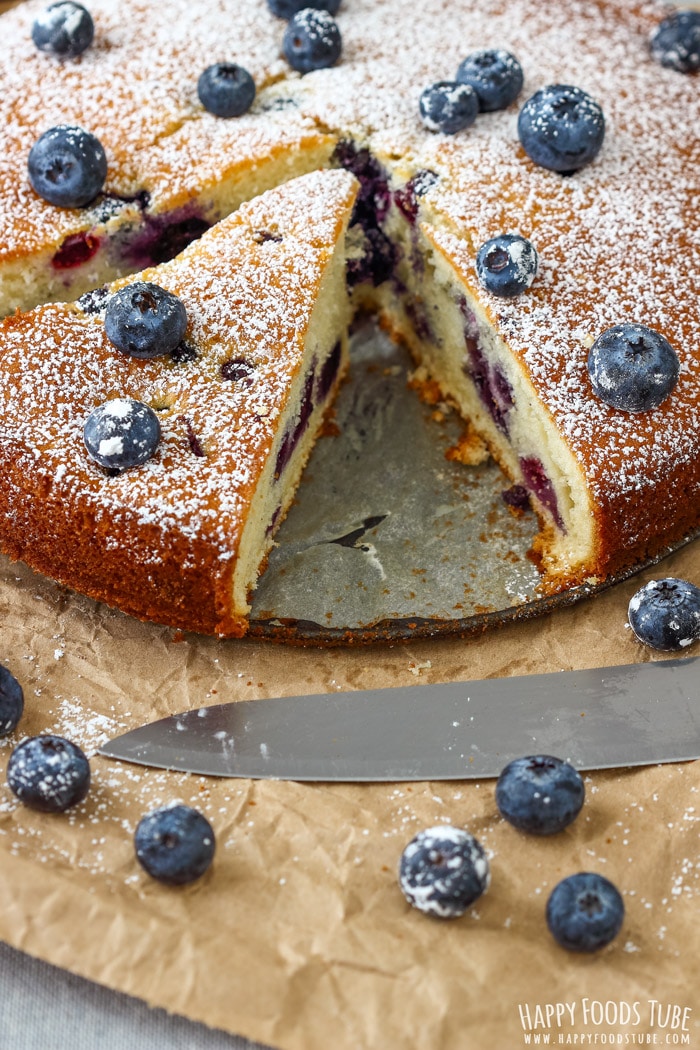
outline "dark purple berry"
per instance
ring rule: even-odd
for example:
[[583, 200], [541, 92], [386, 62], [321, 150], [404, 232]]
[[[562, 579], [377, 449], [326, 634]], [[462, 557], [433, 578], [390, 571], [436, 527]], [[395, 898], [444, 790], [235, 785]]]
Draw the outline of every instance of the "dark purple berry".
[[214, 856], [216, 844], [214, 831], [205, 817], [194, 808], [184, 805], [175, 805], [155, 810], [145, 815], [137, 826], [134, 839], [136, 856], [140, 864], [151, 877], [170, 885], [182, 885], [194, 881], [202, 876], [210, 866]]
[[92, 43], [94, 36], [94, 24], [90, 13], [81, 5], [70, 0], [62, 0], [52, 4], [36, 17], [32, 27], [32, 40], [39, 50], [61, 57], [76, 57], [86, 50]]
[[503, 234], [489, 240], [482, 245], [477, 254], [476, 261], [476, 270], [480, 283], [486, 290], [499, 297], [511, 298], [519, 295], [530, 287], [537, 273], [538, 265], [538, 255], [531, 242], [518, 234]]
[[12, 673], [0, 664], [0, 736], [6, 736], [14, 730], [20, 721], [24, 707], [24, 699], [22, 687]]
[[465, 830], [446, 824], [420, 831], [406, 847], [401, 858], [399, 870], [400, 888], [411, 905], [424, 913], [442, 918], [453, 918], [462, 915], [470, 905], [480, 897], [488, 887], [490, 879], [490, 867], [485, 851], [479, 842]]
[[501, 814], [507, 821], [520, 830], [533, 834], [545, 836], [558, 833], [572, 823], [580, 811], [584, 801], [585, 791], [583, 780], [574, 767], [558, 758], [546, 755], [537, 755], [517, 759], [509, 763], [500, 774], [495, 791], [496, 803]]
[[87, 452], [97, 464], [107, 470], [119, 472], [143, 464], [153, 456], [160, 438], [160, 426], [156, 413], [147, 405], [130, 397], [112, 398], [97, 407], [89, 414], [84, 426], [84, 441]]
[[685, 73], [693, 73], [700, 70], [700, 11], [687, 9], [675, 11], [660, 22], [650, 39], [650, 49], [653, 58], [663, 66]]
[[125, 355], [143, 359], [168, 354], [179, 345], [185, 334], [187, 323], [187, 314], [184, 304], [176, 295], [150, 282], [136, 281], [118, 290], [108, 302], [105, 313], [105, 332], [111, 343]]
[[453, 81], [441, 81], [426, 87], [419, 98], [419, 110], [423, 124], [429, 130], [436, 133], [455, 134], [473, 124], [479, 112], [479, 102], [476, 94], [471, 86]]
[[601, 149], [605, 131], [605, 122], [602, 108], [589, 95], [577, 87], [566, 85], [551, 85], [541, 89], [525, 102], [520, 112], [518, 120], [518, 132], [521, 144], [530, 158], [539, 166], [565, 174], [571, 174], [592, 161]]
[[606, 878], [595, 873], [582, 872], [572, 875], [557, 884], [549, 897], [546, 908], [546, 919], [549, 930], [559, 945], [571, 951], [592, 952], [599, 950], [612, 941], [620, 931], [624, 918], [624, 902], [617, 888]]
[[466, 57], [459, 66], [456, 78], [458, 82], [470, 85], [478, 96], [480, 112], [489, 112], [503, 109], [516, 99], [523, 86], [523, 73], [520, 65], [514, 55], [504, 49], [483, 49], [475, 52]]
[[663, 335], [638, 323], [625, 323], [608, 328], [595, 341], [589, 352], [587, 366], [593, 390], [605, 403], [617, 409], [633, 413], [646, 411], [656, 408], [670, 395], [678, 381], [680, 365], [676, 352]]
[[305, 8], [293, 16], [285, 31], [283, 39], [283, 54], [293, 69], [303, 74], [316, 70], [333, 66], [339, 60], [342, 50], [342, 38], [337, 24], [327, 11]]
[[107, 166], [106, 154], [100, 142], [94, 135], [80, 127], [64, 125], [58, 125], [43, 133], [31, 149], [28, 160], [28, 174], [30, 183], [37, 194], [49, 203], [65, 208], [79, 208], [91, 202], [102, 189], [106, 178]]
[[255, 98], [256, 90], [254, 80], [248, 71], [242, 67], [233, 63], [216, 63], [206, 68], [199, 78], [197, 87], [199, 100], [207, 111], [221, 118], [230, 118], [240, 116], [249, 110]]
[[629, 622], [637, 638], [646, 645], [661, 651], [676, 651], [685, 648], [700, 637], [700, 588], [684, 580], [670, 577], [659, 581], [651, 581], [635, 593], [629, 602], [628, 613]]
[[61, 812], [81, 802], [87, 794], [90, 786], [90, 769], [88, 760], [83, 752], [77, 745], [62, 737], [53, 735], [41, 735], [24, 740], [12, 752], [7, 769], [7, 780], [10, 788], [20, 801], [32, 808], [46, 812]]

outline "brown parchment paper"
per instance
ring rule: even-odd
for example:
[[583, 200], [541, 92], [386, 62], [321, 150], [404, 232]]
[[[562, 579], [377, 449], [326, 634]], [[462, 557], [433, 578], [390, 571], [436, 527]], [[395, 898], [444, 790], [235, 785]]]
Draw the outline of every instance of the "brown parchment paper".
[[[459, 1050], [522, 1046], [548, 1034], [552, 1045], [700, 1045], [700, 946], [698, 858], [700, 762], [590, 774], [584, 810], [573, 826], [550, 840], [525, 837], [498, 818], [492, 782], [336, 785], [221, 780], [149, 770], [102, 759], [94, 753], [105, 738], [163, 715], [213, 702], [549, 671], [664, 658], [639, 646], [626, 626], [627, 601], [644, 580], [673, 574], [700, 582], [700, 545], [696, 543], [644, 574], [574, 608], [468, 639], [399, 644], [392, 648], [313, 650], [253, 641], [224, 642], [146, 625], [73, 594], [19, 566], [0, 559], [1, 661], [16, 674], [25, 688], [26, 712], [16, 733], [0, 743], [0, 936], [18, 949], [161, 1007], [285, 1050]], [[487, 894], [460, 920], [440, 923], [410, 909], [397, 887], [396, 868], [403, 847], [420, 828], [444, 821], [468, 827], [491, 854], [492, 884]], [[62, 815], [40, 815], [18, 804], [4, 782], [4, 768], [12, 747], [23, 735], [55, 731], [76, 740], [90, 754], [94, 780], [89, 796], [76, 810]], [[174, 799], [197, 805], [211, 820], [219, 842], [214, 866], [198, 884], [175, 890], [150, 881], [135, 862], [131, 835], [143, 812]], [[578, 870], [596, 870], [615, 881], [625, 896], [626, 920], [617, 941], [594, 957], [572, 955], [555, 946], [544, 923], [546, 897], [559, 879]]]

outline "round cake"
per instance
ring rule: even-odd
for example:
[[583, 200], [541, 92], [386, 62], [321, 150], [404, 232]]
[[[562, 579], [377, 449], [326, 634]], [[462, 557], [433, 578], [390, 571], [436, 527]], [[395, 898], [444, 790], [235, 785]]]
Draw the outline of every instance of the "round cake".
[[[700, 97], [697, 76], [661, 61], [650, 41], [666, 7], [610, 1], [343, 0], [334, 17], [306, 11], [288, 26], [263, 0], [173, 3], [164, 8], [130, 0], [88, 4], [95, 30], [91, 43], [77, 56], [40, 51], [31, 30], [47, 5], [30, 1], [3, 15], [0, 47], [0, 546], [44, 573], [140, 617], [227, 636], [245, 632], [251, 592], [344, 368], [347, 325], [354, 309], [369, 309], [408, 346], [422, 376], [458, 409], [511, 481], [505, 496], [515, 509], [530, 505], [540, 518], [534, 552], [542, 571], [543, 589], [599, 581], [660, 553], [700, 525], [697, 242]], [[189, 363], [171, 357], [127, 363], [104, 336], [104, 307], [124, 283], [145, 280], [176, 290], [187, 304]], [[80, 436], [88, 412], [109, 397], [137, 397], [156, 411], [175, 366], [187, 411], [167, 412], [160, 405], [162, 441], [147, 463], [113, 474], [90, 460]], [[29, 153], [45, 132], [62, 127], [82, 129], [97, 139], [107, 160], [102, 189], [88, 202], [72, 208], [49, 203], [29, 178]], [[283, 262], [292, 283], [307, 271], [309, 244], [323, 239], [301, 320], [294, 295], [285, 299], [287, 329], [301, 332], [293, 367], [279, 369], [275, 394], [256, 356], [258, 338], [270, 355], [265, 295], [241, 293], [243, 261], [232, 271], [227, 244], [248, 255], [248, 274]], [[660, 338], [670, 354], [671, 370], [635, 401], [598, 382], [590, 361], [611, 333], [624, 333], [623, 349], [636, 369], [655, 353]], [[237, 442], [235, 460], [209, 456], [193, 420], [204, 419], [213, 449], [231, 419], [213, 408], [236, 392], [238, 418], [258, 419], [265, 395], [277, 424], [252, 456]], [[199, 77], [218, 62], [246, 70], [256, 86], [252, 103], [238, 116], [220, 116], [203, 106]], [[498, 60], [511, 95], [488, 100], [468, 83], [467, 67]], [[554, 158], [571, 157], [565, 140], [575, 122], [586, 147], [575, 160], [553, 161], [543, 152], [542, 124], [551, 112], [564, 121], [554, 136]], [[244, 244], [226, 224], [246, 200], [266, 215]], [[150, 488], [148, 499], [170, 506], [190, 492], [187, 514], [149, 514], [128, 494]], [[212, 316], [212, 287], [226, 319], [215, 346], [199, 318]], [[483, 272], [483, 259], [516, 270], [507, 293]], [[207, 506], [182, 471], [195, 477], [207, 460], [213, 503]], [[178, 440], [190, 449], [176, 472], [168, 452]], [[214, 530], [212, 506], [240, 508]], [[333, 48], [308, 44], [317, 21]], [[243, 303], [246, 338], [233, 337]], [[235, 463], [256, 462], [243, 481]], [[332, 226], [320, 233], [325, 207]], [[51, 365], [72, 356], [74, 368]]]

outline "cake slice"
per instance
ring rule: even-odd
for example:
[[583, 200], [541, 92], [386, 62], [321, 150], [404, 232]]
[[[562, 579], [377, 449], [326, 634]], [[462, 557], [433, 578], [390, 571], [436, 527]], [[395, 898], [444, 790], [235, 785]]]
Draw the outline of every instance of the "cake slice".
[[[91, 293], [72, 304], [48, 304], [6, 319], [0, 327], [0, 544], [5, 552], [68, 586], [143, 619], [222, 636], [241, 636], [247, 627], [248, 597], [290, 502], [321, 423], [346, 366], [349, 308], [345, 280], [345, 233], [356, 196], [356, 179], [345, 170], [306, 174], [262, 195], [210, 230], [174, 260]], [[115, 291], [136, 281], [148, 281], [176, 295], [187, 309], [185, 337], [169, 355], [144, 360], [125, 355], [107, 340], [103, 312]], [[141, 465], [117, 472], [99, 467], [87, 453], [82, 432], [87, 416], [99, 405], [131, 397], [155, 410], [162, 432], [154, 455]]]

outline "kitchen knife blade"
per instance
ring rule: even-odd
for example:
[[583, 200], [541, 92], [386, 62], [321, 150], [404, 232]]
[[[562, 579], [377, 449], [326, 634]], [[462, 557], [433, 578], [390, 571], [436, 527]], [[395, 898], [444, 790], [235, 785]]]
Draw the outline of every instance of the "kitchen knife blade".
[[157, 721], [117, 737], [100, 748], [101, 755], [150, 766], [207, 775], [304, 781], [420, 781], [495, 777], [512, 758], [540, 753], [558, 756], [585, 770], [689, 760], [700, 758], [700, 659], [693, 658], [535, 675], [235, 702], [199, 708]]

